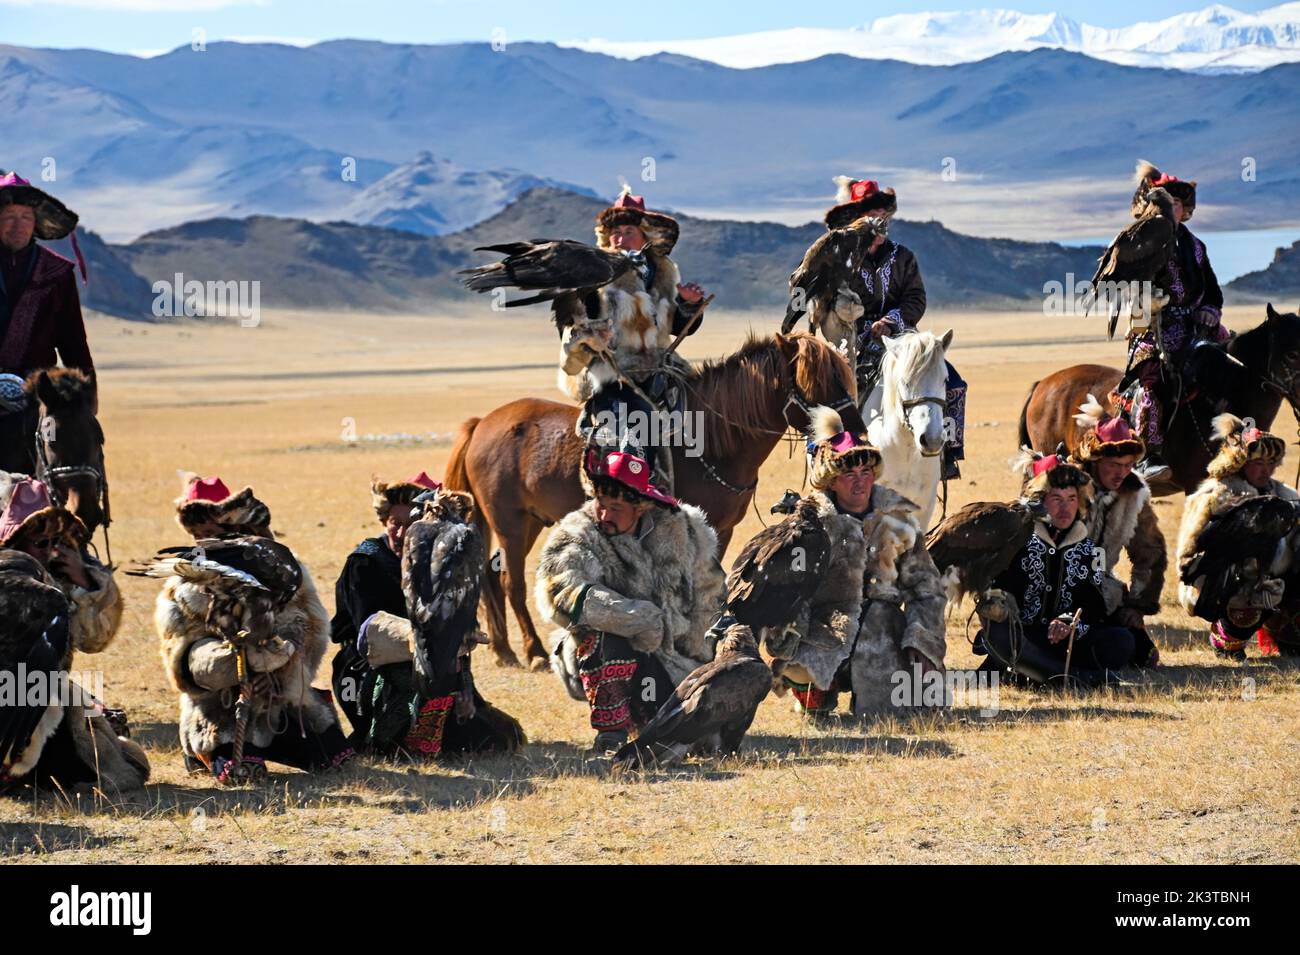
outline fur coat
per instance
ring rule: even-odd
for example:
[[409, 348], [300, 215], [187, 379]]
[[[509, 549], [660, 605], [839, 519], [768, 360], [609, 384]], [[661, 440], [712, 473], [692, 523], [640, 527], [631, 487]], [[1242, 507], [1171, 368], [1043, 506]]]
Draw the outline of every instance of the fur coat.
[[[1151, 504], [1151, 493], [1144, 480], [1135, 473], [1130, 473], [1116, 491], [1095, 494], [1086, 518], [1087, 535], [1105, 555], [1105, 573], [1101, 586], [1108, 612], [1112, 613], [1121, 608], [1131, 608], [1146, 616], [1158, 614], [1167, 561], [1166, 542]], [[1127, 551], [1132, 569], [1128, 586], [1114, 576], [1113, 569], [1117, 566], [1122, 551]]]
[[[233, 742], [235, 730], [234, 702], [238, 695], [235, 650], [203, 624], [210, 599], [200, 586], [172, 577], [166, 581], [156, 603], [155, 625], [160, 637], [163, 662], [174, 686], [180, 691], [180, 734], [184, 751], [203, 760], [220, 744]], [[275, 633], [283, 643], [276, 648], [250, 649], [247, 662], [254, 673], [273, 673], [279, 682], [273, 698], [256, 697], [246, 739], [257, 746], [266, 747], [276, 733], [301, 716], [315, 732], [337, 724], [336, 712], [310, 685], [329, 642], [329, 618], [306, 567], [302, 568], [303, 582], [289, 604], [276, 615]]]
[[105, 650], [116, 634], [119, 627], [123, 608], [123, 600], [111, 571], [92, 560], [86, 560], [84, 566], [94, 588], [84, 589], [65, 579], [58, 578], [57, 583], [74, 607], [70, 621], [73, 650], [85, 653], [97, 653]]
[[657, 508], [647, 511], [636, 531], [609, 537], [601, 532], [594, 516], [594, 501], [588, 500], [581, 508], [565, 516], [549, 534], [540, 557], [535, 586], [535, 602], [547, 619], [563, 628], [554, 633], [551, 664], [572, 696], [583, 699], [570, 630], [582, 628], [600, 630], [627, 637], [637, 651], [653, 653], [663, 664], [674, 684], [714, 656], [707, 633], [723, 606], [724, 575], [717, 556], [718, 538], [700, 509], [684, 503], [676, 513]]
[[[92, 785], [110, 797], [138, 790], [144, 786], [150, 776], [150, 764], [142, 748], [132, 740], [118, 737], [105, 716], [75, 702], [65, 706], [57, 702], [47, 708], [28, 746], [20, 758], [4, 772], [0, 772], [0, 791], [31, 782], [55, 781], [64, 789], [83, 784]], [[79, 694], [82, 701], [90, 699], [91, 693], [82, 689]]]
[[681, 309], [676, 288], [681, 280], [678, 268], [669, 257], [647, 247], [643, 255], [654, 271], [648, 288], [640, 273], [633, 268], [594, 294], [599, 302], [598, 318], [573, 323], [562, 331], [559, 386], [571, 398], [584, 402], [604, 386], [618, 379], [606, 361], [595, 354], [599, 348], [612, 351], [623, 374], [634, 381], [641, 381], [656, 370], [674, 336], [686, 328], [696, 312]]
[[[1208, 478], [1186, 500], [1177, 540], [1176, 561], [1180, 574], [1195, 553], [1195, 541], [1212, 517], [1251, 497], [1270, 494], [1288, 500], [1300, 500], [1295, 490], [1277, 480], [1271, 480], [1268, 489], [1259, 489], [1250, 484], [1239, 472]], [[1191, 614], [1200, 595], [1200, 585], [1181, 583], [1179, 589], [1179, 604]]]
[[878, 483], [871, 492], [871, 510], [863, 521], [838, 511], [832, 499], [820, 491], [812, 495], [832, 543], [826, 579], [792, 629], [783, 634], [765, 629], [763, 639], [778, 674], [792, 663], [802, 667], [819, 688], [828, 689], [841, 665], [848, 659], [856, 716], [890, 712], [895, 673], [909, 672], [906, 649], [916, 649], [941, 670], [946, 652], [945, 619], [946, 599], [938, 572], [926, 548], [924, 533], [917, 520], [918, 506], [896, 492]]

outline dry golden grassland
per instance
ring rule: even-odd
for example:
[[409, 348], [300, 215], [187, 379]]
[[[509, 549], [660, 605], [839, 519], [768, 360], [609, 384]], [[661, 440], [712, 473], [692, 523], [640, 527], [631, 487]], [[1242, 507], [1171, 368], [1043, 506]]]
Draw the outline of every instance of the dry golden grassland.
[[[133, 803], [70, 802], [57, 794], [0, 802], [0, 857], [10, 860], [125, 862], [573, 862], [1295, 862], [1300, 854], [1298, 668], [1254, 655], [1245, 669], [1223, 664], [1205, 647], [1204, 626], [1173, 607], [1171, 583], [1155, 631], [1165, 663], [1141, 685], [1080, 698], [1001, 687], [995, 714], [984, 717], [975, 702], [918, 722], [812, 726], [793, 714], [789, 697], [765, 702], [740, 757], [611, 781], [583, 756], [592, 736], [583, 706], [567, 697], [554, 675], [494, 667], [484, 650], [475, 671], [485, 696], [522, 720], [532, 741], [520, 756], [414, 766], [367, 758], [326, 777], [281, 770], [255, 789], [229, 790], [183, 771], [176, 731], [177, 703], [161, 667], [151, 617], [157, 582], [122, 576], [127, 605], [123, 628], [108, 651], [77, 666], [102, 665], [110, 705], [124, 706], [155, 767], [146, 796]], [[332, 609], [334, 580], [350, 548], [378, 530], [367, 500], [370, 474], [402, 478], [423, 468], [440, 476], [458, 423], [519, 396], [555, 397], [555, 334], [538, 309], [504, 317], [484, 311], [445, 317], [272, 313], [255, 329], [231, 321], [143, 326], [95, 316], [89, 330], [101, 373], [101, 404], [113, 501], [112, 554], [120, 566], [183, 539], [172, 518], [178, 468], [220, 474], [233, 489], [250, 483], [273, 510], [274, 525], [310, 568]], [[1068, 323], [1027, 310], [1015, 313], [929, 313], [925, 328], [957, 330], [951, 357], [970, 382], [967, 461], [950, 506], [1014, 495], [1007, 463], [1015, 449], [1017, 415], [1030, 382], [1057, 367], [1080, 361], [1122, 362], [1123, 345], [1104, 341], [1099, 321]], [[694, 359], [733, 351], [749, 327], [772, 330], [777, 316], [713, 314], [683, 351]], [[803, 462], [781, 446], [761, 471], [760, 510], [803, 480]], [[948, 666], [975, 666], [965, 635], [966, 605], [950, 617]], [[1172, 542], [1183, 498], [1158, 501], [1161, 524]], [[1234, 328], [1255, 324], [1263, 309], [1236, 309], [1228, 315]], [[733, 539], [730, 558], [760, 525], [752, 513]], [[1285, 410], [1276, 430], [1295, 433]]]

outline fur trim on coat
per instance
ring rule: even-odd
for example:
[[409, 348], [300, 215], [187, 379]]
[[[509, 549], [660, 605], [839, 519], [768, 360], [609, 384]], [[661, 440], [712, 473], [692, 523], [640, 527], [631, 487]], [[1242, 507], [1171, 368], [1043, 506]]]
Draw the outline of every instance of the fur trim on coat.
[[58, 584], [73, 605], [70, 627], [73, 648], [78, 652], [97, 653], [106, 649], [118, 632], [123, 608], [123, 599], [112, 572], [95, 562], [85, 561], [86, 572], [96, 589], [87, 590], [60, 578]]
[[[1180, 575], [1194, 555], [1196, 539], [1212, 517], [1251, 497], [1269, 495], [1292, 501], [1300, 500], [1300, 495], [1290, 487], [1277, 480], [1271, 480], [1268, 488], [1260, 489], [1253, 486], [1241, 474], [1232, 474], [1225, 477], [1207, 478], [1186, 500], [1177, 540], [1176, 563]], [[1189, 583], [1180, 583], [1178, 597], [1180, 605], [1189, 613], [1193, 613], [1200, 594], [1200, 581]]]
[[[174, 686], [180, 691], [180, 736], [186, 754], [209, 754], [220, 744], [233, 742], [235, 727], [234, 702], [237, 695], [233, 650], [203, 625], [209, 598], [200, 586], [169, 577], [157, 599], [154, 623], [161, 639], [162, 660]], [[311, 686], [329, 641], [330, 621], [307, 568], [302, 566], [303, 582], [290, 602], [276, 615], [275, 634], [287, 645], [283, 651], [251, 650], [247, 659], [254, 672], [273, 672], [280, 683], [274, 699], [256, 698], [246, 740], [258, 746], [268, 746], [275, 730], [285, 727], [289, 708], [301, 713], [313, 730], [320, 731], [338, 722], [334, 711]]]
[[[639, 529], [629, 534], [607, 536], [600, 531], [594, 516], [594, 501], [567, 515], [551, 530], [540, 556], [534, 594], [539, 611], [549, 620], [564, 628], [555, 632], [551, 663], [572, 695], [578, 681], [568, 630], [584, 627], [584, 603], [590, 598], [601, 603], [602, 620], [612, 619], [621, 607], [627, 618], [627, 637], [644, 652], [653, 652], [665, 666], [674, 684], [714, 656], [707, 633], [722, 608], [725, 577], [717, 558], [717, 537], [700, 509], [684, 503], [679, 511], [648, 510]], [[642, 622], [654, 617], [654, 626], [647, 630]], [[653, 527], [645, 531], [646, 520], [653, 521]], [[608, 623], [602, 629], [615, 632]]]
[[561, 340], [559, 386], [572, 400], [585, 401], [607, 384], [617, 381], [617, 375], [604, 359], [596, 356], [592, 345], [612, 351], [623, 375], [638, 381], [656, 370], [673, 339], [672, 328], [677, 309], [677, 287], [681, 280], [679, 270], [670, 258], [647, 247], [645, 257], [656, 269], [651, 288], [647, 291], [639, 274], [632, 269], [599, 290], [600, 313], [595, 320], [576, 322], [563, 330]]
[[[1131, 472], [1116, 492], [1099, 491], [1085, 520], [1089, 536], [1097, 547], [1105, 552], [1106, 572], [1102, 587], [1108, 612], [1113, 612], [1121, 607], [1132, 608], [1146, 616], [1158, 613], [1168, 559], [1166, 542], [1151, 504], [1151, 492], [1141, 476]], [[1127, 551], [1132, 569], [1128, 586], [1113, 575], [1122, 551]]]
[[916, 518], [918, 505], [879, 483], [872, 488], [872, 509], [862, 522], [838, 512], [829, 496], [820, 492], [812, 494], [833, 543], [827, 578], [811, 602], [809, 619], [794, 646], [782, 646], [782, 635], [764, 631], [771, 655], [801, 665], [821, 689], [828, 689], [840, 665], [849, 657], [855, 715], [876, 715], [894, 710], [891, 700], [895, 673], [907, 670], [906, 649], [916, 649], [942, 670], [946, 653], [945, 620], [946, 598], [938, 572], [925, 545], [925, 535]]
[[[830, 548], [826, 562], [827, 572], [821, 584], [790, 630], [779, 632], [772, 628], [763, 628], [758, 636], [774, 660], [773, 668], [778, 675], [793, 665], [802, 669], [816, 686], [824, 690], [829, 689], [837, 671], [849, 655], [860, 622], [864, 582], [867, 571], [867, 545], [862, 522], [849, 515], [839, 513], [831, 499], [824, 492], [815, 492], [808, 497], [817, 503], [817, 515], [830, 538]], [[784, 692], [784, 683], [777, 682], [777, 692]]]

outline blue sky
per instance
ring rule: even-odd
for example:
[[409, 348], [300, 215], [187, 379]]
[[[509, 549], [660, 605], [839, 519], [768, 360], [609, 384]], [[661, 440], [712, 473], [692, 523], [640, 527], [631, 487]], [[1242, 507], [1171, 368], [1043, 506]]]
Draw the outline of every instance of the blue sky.
[[[165, 50], [189, 44], [194, 28], [203, 28], [209, 42], [227, 38], [283, 38], [290, 41], [310, 41], [348, 37], [399, 42], [434, 43], [490, 39], [495, 29], [503, 30], [508, 41], [600, 38], [618, 40], [688, 39], [792, 27], [846, 27], [895, 13], [999, 7], [1030, 13], [1055, 12], [1101, 27], [1115, 27], [1201, 9], [1210, 3], [1147, 0], [1139, 6], [1128, 0], [995, 0], [955, 3], [845, 2], [841, 0], [752, 0], [744, 3], [659, 0], [649, 3], [580, 2], [573, 0], [359, 0], [0, 0], [0, 42], [29, 46], [84, 47], [120, 52]], [[1277, 5], [1275, 0], [1239, 0], [1228, 5], [1247, 13]]]

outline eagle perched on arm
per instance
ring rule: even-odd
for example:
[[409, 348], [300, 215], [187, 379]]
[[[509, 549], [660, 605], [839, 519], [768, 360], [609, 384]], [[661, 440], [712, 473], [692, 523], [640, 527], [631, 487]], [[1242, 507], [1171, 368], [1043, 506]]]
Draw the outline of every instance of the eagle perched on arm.
[[861, 261], [875, 234], [868, 218], [845, 228], [833, 229], [818, 238], [808, 250], [789, 280], [790, 297], [781, 328], [782, 334], [788, 334], [805, 315], [809, 315], [810, 324], [819, 325], [824, 317], [835, 309], [842, 290], [847, 290], [849, 275], [861, 265]]
[[728, 611], [740, 622], [753, 627], [782, 629], [796, 618], [821, 583], [830, 555], [830, 538], [818, 517], [816, 503], [807, 499], [799, 502], [787, 518], [764, 529], [748, 543], [734, 562], [726, 583]]
[[[28, 705], [26, 679], [37, 674], [48, 680], [46, 688], [54, 686], [54, 677], [66, 666], [69, 652], [69, 624], [71, 607], [67, 599], [34, 558], [16, 550], [0, 550], [0, 670], [15, 674], [16, 699], [0, 704], [0, 781], [16, 764], [33, 762], [33, 754], [28, 752], [50, 706], [58, 706], [58, 699], [40, 705]], [[45, 743], [43, 735], [35, 741], [39, 747]], [[19, 672], [25, 674], [22, 683], [17, 681]]]
[[444, 490], [416, 498], [425, 508], [421, 518], [407, 527], [402, 553], [402, 587], [414, 636], [413, 656], [417, 687], [426, 699], [445, 695], [457, 690], [458, 660], [477, 631], [477, 619], [482, 577], [486, 567], [485, 548], [480, 531], [470, 520], [475, 503], [467, 493]]
[[1214, 621], [1223, 617], [1230, 600], [1268, 577], [1275, 576], [1283, 570], [1289, 556], [1286, 552], [1289, 537], [1300, 521], [1300, 504], [1270, 494], [1245, 499], [1211, 518], [1197, 536], [1192, 555], [1184, 564], [1180, 576], [1184, 583], [1191, 584], [1204, 578], [1193, 612], [1203, 619]]
[[[1174, 215], [1172, 195], [1161, 186], [1145, 192], [1145, 205], [1137, 220], [1119, 233], [1099, 258], [1098, 267], [1090, 283], [1093, 295], [1097, 296], [1103, 284], [1128, 286], [1132, 283], [1154, 283], [1176, 255], [1179, 223]], [[1123, 296], [1112, 292], [1108, 300], [1110, 312], [1108, 336], [1113, 337]]]
[[209, 596], [207, 623], [214, 632], [229, 639], [246, 630], [254, 645], [264, 644], [274, 637], [275, 615], [289, 603], [302, 585], [302, 569], [290, 549], [275, 541], [259, 536], [196, 540], [195, 544], [162, 549], [144, 571], [127, 571], [131, 576], [175, 577], [198, 586]]
[[1022, 502], [1008, 503], [976, 502], [966, 506], [942, 522], [928, 537], [927, 546], [932, 559], [939, 570], [952, 605], [968, 594], [980, 595], [989, 589], [1032, 535], [1034, 522], [1042, 512], [1041, 505]]
[[630, 257], [573, 240], [535, 239], [480, 247], [474, 250], [496, 252], [506, 256], [500, 261], [486, 266], [461, 270], [465, 287], [479, 293], [498, 288], [514, 288], [536, 294], [505, 302], [505, 307], [516, 307], [550, 301], [555, 325], [562, 331], [576, 321], [594, 317], [598, 310], [588, 307], [589, 297], [595, 292], [633, 268], [633, 261]]

